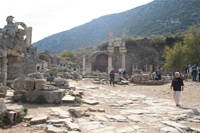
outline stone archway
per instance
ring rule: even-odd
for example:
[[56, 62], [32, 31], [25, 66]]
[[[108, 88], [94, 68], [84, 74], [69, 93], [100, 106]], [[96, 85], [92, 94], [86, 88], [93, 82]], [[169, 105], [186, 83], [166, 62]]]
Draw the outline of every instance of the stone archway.
[[31, 46], [32, 40], [32, 28], [31, 27], [27, 27], [26, 24], [25, 24], [22, 22], [16, 22], [15, 25], [18, 26], [19, 26], [19, 25], [23, 27], [25, 32], [26, 38], [24, 41], [25, 41], [25, 44], [29, 46], [30, 44]]
[[100, 54], [96, 56], [95, 61], [95, 70], [98, 70], [102, 72], [106, 72], [107, 71], [108, 63], [108, 55], [104, 54]]

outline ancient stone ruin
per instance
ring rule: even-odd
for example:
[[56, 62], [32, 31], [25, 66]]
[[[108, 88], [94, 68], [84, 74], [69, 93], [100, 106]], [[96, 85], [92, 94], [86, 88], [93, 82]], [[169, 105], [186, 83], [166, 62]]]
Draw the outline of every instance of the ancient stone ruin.
[[[23, 22], [14, 22], [13, 18], [15, 17], [11, 16], [8, 16], [6, 20], [7, 21], [7, 25], [2, 29], [0, 29], [0, 60], [1, 64], [0, 65], [0, 82], [2, 82], [4, 86], [5, 85], [13, 83], [14, 79], [24, 75], [26, 75], [35, 71], [35, 67], [38, 60], [36, 49], [37, 50], [36, 46], [31, 45], [32, 35], [32, 29], [31, 27], [27, 27]], [[23, 29], [19, 28], [22, 27]]]

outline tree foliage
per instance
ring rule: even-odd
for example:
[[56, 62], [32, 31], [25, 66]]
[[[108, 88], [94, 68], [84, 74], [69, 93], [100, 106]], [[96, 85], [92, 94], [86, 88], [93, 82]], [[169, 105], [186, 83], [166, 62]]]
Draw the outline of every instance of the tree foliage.
[[184, 44], [187, 48], [186, 52], [187, 56], [185, 57], [187, 57], [187, 61], [190, 63], [198, 63], [196, 64], [200, 63], [200, 30], [199, 32], [194, 24], [190, 27], [190, 31], [189, 34], [185, 35], [184, 42]]
[[181, 42], [177, 42], [174, 46], [175, 47], [171, 48], [168, 46], [165, 47], [163, 56], [166, 60], [166, 65], [165, 63], [164, 67], [176, 69], [179, 71], [180, 71], [181, 67], [185, 65], [185, 60], [184, 55], [186, 54], [184, 54], [186, 47], [182, 45], [182, 43]]
[[75, 61], [75, 60], [77, 57], [73, 52], [65, 50], [63, 50], [60, 54], [60, 56], [69, 61]]
[[165, 47], [163, 56], [166, 60], [166, 64], [163, 66], [170, 68], [174, 68], [180, 71], [181, 67], [189, 63], [196, 63], [196, 64], [200, 63], [200, 30], [199, 32], [194, 24], [190, 27], [190, 31], [188, 34], [187, 33], [183, 39], [181, 38], [183, 37], [177, 36], [178, 39], [183, 40], [183, 42], [179, 41], [181, 42], [175, 43], [175, 45], [171, 48], [167, 46]]

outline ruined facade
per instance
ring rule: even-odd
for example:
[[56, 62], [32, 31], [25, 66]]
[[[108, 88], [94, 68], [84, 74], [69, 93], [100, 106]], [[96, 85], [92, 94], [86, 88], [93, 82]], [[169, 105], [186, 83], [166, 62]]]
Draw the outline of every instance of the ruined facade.
[[[122, 38], [120, 39], [113, 39], [112, 31], [109, 31], [109, 41], [99, 44], [96, 51], [91, 55], [90, 60], [91, 61], [87, 62], [86, 67], [90, 64], [91, 64], [91, 70], [94, 71], [98, 70], [102, 72], [109, 72], [113, 67], [116, 72], [117, 72], [120, 67], [124, 70], [126, 70], [126, 73], [130, 75], [134, 72], [135, 69], [143, 69], [145, 65], [151, 65], [153, 66], [151, 71], [155, 71], [157, 64], [158, 66], [159, 57], [159, 53], [149, 45], [149, 41], [145, 39], [139, 40], [137, 40], [133, 43], [126, 43], [125, 38], [125, 31], [123, 31]], [[149, 67], [148, 66], [148, 71], [150, 71]]]
[[[38, 61], [37, 50], [36, 46], [31, 45], [32, 35], [32, 29], [31, 27], [27, 27], [23, 22], [14, 22], [13, 20], [14, 16], [8, 16], [6, 20], [7, 21], [7, 25], [2, 29], [0, 29], [0, 82], [2, 82], [4, 86], [5, 85], [12, 83], [12, 81], [16, 78], [27, 74], [35, 71], [36, 62]], [[23, 29], [20, 28], [21, 25]]]

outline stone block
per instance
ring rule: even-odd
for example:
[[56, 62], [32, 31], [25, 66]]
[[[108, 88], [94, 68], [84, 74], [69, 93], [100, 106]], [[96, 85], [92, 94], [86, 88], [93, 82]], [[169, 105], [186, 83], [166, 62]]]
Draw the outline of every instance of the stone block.
[[15, 122], [17, 118], [17, 113], [13, 111], [11, 111], [8, 113], [8, 117], [11, 123]]
[[55, 78], [54, 81], [57, 87], [58, 86], [65, 86], [63, 85], [68, 84], [68, 81], [64, 79], [59, 77], [60, 78]]
[[25, 79], [24, 84], [24, 90], [30, 91], [34, 89], [35, 84], [35, 80], [36, 79], [32, 78], [29, 77]]
[[70, 95], [67, 95], [63, 97], [62, 100], [64, 102], [74, 102], [75, 97]]
[[48, 103], [61, 103], [62, 99], [62, 98], [64, 95], [66, 91], [65, 89], [57, 89], [59, 90], [49, 91], [44, 91], [46, 90], [42, 91], [38, 90], [32, 91], [24, 91], [22, 94], [27, 98], [25, 99], [29, 102], [33, 102], [37, 97], [41, 95], [44, 96], [44, 97]]
[[24, 90], [24, 83], [25, 77], [21, 77], [14, 80], [14, 90], [19, 90], [17, 91], [21, 90]]
[[42, 89], [45, 89], [46, 83], [44, 79], [36, 79], [35, 82], [35, 89], [40, 89], [38, 90]]
[[7, 108], [4, 102], [4, 99], [2, 98], [0, 98], [0, 119], [6, 114], [7, 110]]
[[29, 77], [37, 79], [44, 79], [44, 75], [41, 73], [32, 73], [28, 74], [28, 78]]
[[31, 119], [30, 123], [33, 124], [41, 124], [46, 123], [48, 117], [46, 116], [37, 116], [39, 117], [35, 117]]
[[0, 86], [0, 92], [4, 93], [5, 97], [7, 94], [7, 90], [10, 88], [7, 86]]
[[7, 107], [8, 112], [9, 111], [13, 111], [17, 113], [18, 114], [20, 114], [24, 112], [23, 109], [24, 111], [24, 107], [22, 105], [12, 104], [8, 104]]

